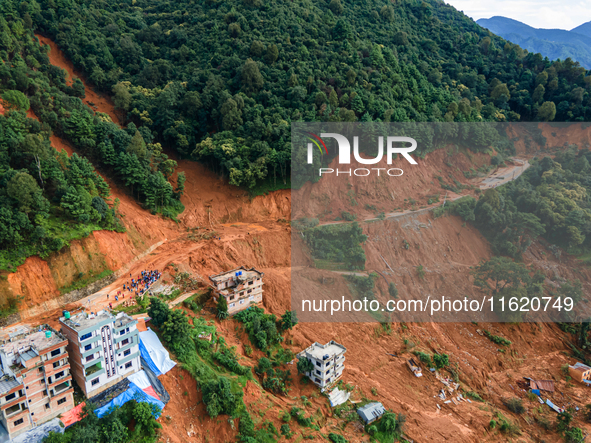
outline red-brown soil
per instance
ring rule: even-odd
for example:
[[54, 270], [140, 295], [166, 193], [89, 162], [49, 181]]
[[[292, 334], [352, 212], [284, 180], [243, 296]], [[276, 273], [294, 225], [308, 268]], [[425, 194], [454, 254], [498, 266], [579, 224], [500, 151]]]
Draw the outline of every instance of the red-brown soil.
[[[407, 416], [406, 436], [416, 442], [539, 441], [560, 441], [556, 433], [537, 426], [535, 417], [544, 417], [553, 423], [556, 414], [527, 399], [515, 382], [524, 376], [556, 380], [557, 392], [551, 396], [560, 407], [572, 404], [581, 408], [591, 402], [591, 391], [565, 379], [560, 366], [576, 361], [570, 356], [569, 337], [553, 324], [487, 324], [447, 323], [391, 324], [391, 331], [376, 323], [321, 323], [301, 323], [286, 335], [285, 344], [296, 353], [314, 342], [338, 341], [347, 347], [343, 382], [354, 385], [354, 397], [380, 400], [386, 407]], [[200, 278], [241, 265], [255, 266], [264, 272], [266, 310], [279, 316], [290, 307], [291, 231], [289, 224], [291, 195], [287, 190], [252, 199], [195, 162], [181, 161], [178, 168], [187, 174], [186, 192], [182, 200], [186, 207], [177, 224], [145, 212], [132, 198], [110, 181], [114, 197], [119, 198], [127, 233], [96, 232], [85, 241], [96, 250], [109, 269], [161, 269], [172, 263]], [[427, 213], [361, 225], [369, 238], [365, 245], [367, 269], [388, 270], [379, 255], [383, 255], [395, 271], [391, 276], [396, 282], [402, 298], [410, 298], [419, 291], [431, 291], [448, 296], [474, 293], [468, 270], [492, 254], [483, 236], [456, 216], [432, 220]], [[195, 380], [178, 366], [161, 379], [172, 397], [162, 416], [161, 442], [234, 442], [238, 424], [224, 416], [213, 420], [207, 416]], [[353, 190], [366, 201], [375, 201], [383, 211], [401, 206], [410, 196], [423, 205], [429, 195], [446, 193], [438, 186], [437, 174], [447, 179], [449, 172], [461, 183], [472, 184], [462, 173], [487, 161], [486, 157], [441, 151], [429, 155], [418, 168], [405, 168], [408, 174], [377, 189], [361, 184]], [[313, 404], [305, 408], [307, 416], [316, 414], [322, 435], [338, 431], [351, 442], [370, 441], [367, 435], [333, 415], [326, 399], [311, 384], [303, 385], [290, 365], [295, 380], [287, 397], [272, 395], [250, 381], [245, 388], [245, 402], [257, 425], [269, 419], [278, 430], [281, 424], [280, 415], [295, 405], [303, 408], [302, 394]], [[26, 290], [26, 307], [51, 297], [68, 279], [68, 270], [56, 271], [58, 265], [68, 269], [70, 261], [84, 262], [76, 247], [45, 262], [31, 257], [7, 282], [14, 292]], [[476, 391], [486, 402], [445, 404], [435, 396], [443, 386], [425, 367], [422, 379], [413, 377], [404, 362], [413, 350], [447, 353], [464, 391]], [[524, 260], [550, 277], [580, 278], [590, 292], [591, 272], [569, 256], [558, 261], [538, 242], [528, 250]], [[320, 194], [305, 187], [301, 192], [312, 201], [309, 217], [324, 213], [329, 201], [334, 215], [343, 209], [364, 216], [372, 212], [350, 205], [349, 188], [328, 182]], [[220, 324], [216, 319], [216, 325], [230, 346], [236, 346], [242, 363], [253, 367], [262, 353], [257, 350], [251, 358], [244, 355], [245, 333], [236, 334], [237, 323], [231, 320]], [[511, 437], [489, 428], [489, 422], [498, 410], [518, 424], [523, 434]], [[503, 398], [523, 397], [527, 413], [515, 416], [502, 404]], [[478, 333], [484, 329], [513, 341], [502, 353], [499, 347]], [[53, 44], [50, 59], [73, 75], [72, 67]], [[314, 433], [314, 441], [325, 441], [317, 432], [297, 426], [292, 419], [290, 425], [297, 437]], [[117, 116], [108, 98], [99, 97], [99, 111]], [[427, 272], [424, 281], [418, 281], [412, 270], [421, 263]], [[198, 240], [198, 233], [214, 228], [217, 239]], [[300, 250], [293, 265], [306, 266], [311, 262]], [[139, 253], [162, 241], [161, 245], [136, 262], [130, 263]], [[578, 412], [574, 423], [588, 433], [591, 429]], [[103, 291], [112, 291], [123, 285], [123, 276]], [[55, 321], [57, 311], [44, 313], [43, 319]], [[343, 291], [349, 291], [342, 279], [335, 278]], [[384, 282], [378, 280], [378, 291], [387, 292]], [[412, 245], [408, 250], [402, 246], [402, 237]], [[582, 131], [579, 140], [587, 139], [589, 131]]]

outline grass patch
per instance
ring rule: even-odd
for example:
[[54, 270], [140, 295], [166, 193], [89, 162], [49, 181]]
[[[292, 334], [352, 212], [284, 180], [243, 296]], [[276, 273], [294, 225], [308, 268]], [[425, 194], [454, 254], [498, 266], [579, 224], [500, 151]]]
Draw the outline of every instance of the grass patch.
[[282, 179], [275, 179], [271, 177], [268, 177], [263, 180], [259, 181], [258, 180], [256, 185], [252, 188], [248, 190], [250, 196], [253, 197], [267, 195], [271, 192], [286, 189], [291, 189], [291, 179], [287, 178], [285, 184]]
[[109, 270], [107, 270], [95, 275], [90, 275], [86, 278], [82, 278], [74, 282], [70, 285], [65, 287], [60, 288], [59, 290], [62, 295], [70, 292], [76, 290], [80, 289], [89, 285], [97, 281], [113, 274], [113, 271]]

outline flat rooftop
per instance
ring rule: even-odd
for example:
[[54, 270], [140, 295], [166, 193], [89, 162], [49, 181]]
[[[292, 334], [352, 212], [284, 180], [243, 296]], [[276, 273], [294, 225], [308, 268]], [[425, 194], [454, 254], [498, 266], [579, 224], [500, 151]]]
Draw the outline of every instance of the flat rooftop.
[[[262, 276], [263, 274], [254, 268], [248, 269], [241, 267], [219, 274], [213, 275], [209, 277], [213, 282], [218, 283], [225, 281], [229, 279], [234, 279], [236, 278], [244, 280], [250, 280]], [[242, 272], [242, 276], [236, 276], [236, 272]]]
[[578, 362], [574, 365], [569, 367], [577, 371], [581, 372], [585, 372], [589, 370], [591, 370], [591, 367], [579, 362]]
[[0, 395], [2, 395], [21, 385], [23, 383], [17, 379], [13, 376], [4, 376], [0, 378]]
[[124, 315], [118, 315], [116, 319], [115, 320], [114, 325], [116, 328], [120, 328], [129, 324], [137, 322], [138, 321], [131, 317], [126, 314], [122, 314]]
[[103, 310], [97, 313], [93, 316], [86, 312], [81, 312], [71, 316], [70, 319], [65, 319], [65, 317], [60, 317], [60, 322], [77, 331], [81, 331], [99, 324], [105, 320], [114, 319], [114, 316], [108, 312]]
[[346, 351], [345, 347], [333, 341], [332, 341], [324, 345], [317, 343], [315, 343], [305, 350], [306, 353], [310, 355], [314, 358], [321, 361], [323, 360], [324, 356], [328, 355], [329, 359]]
[[26, 361], [36, 355], [30, 351], [32, 347], [40, 353], [45, 349], [52, 347], [66, 340], [66, 338], [55, 331], [51, 330], [51, 335], [47, 338], [45, 330], [33, 332], [19, 339], [0, 345], [0, 352], [3, 352], [8, 355], [20, 354], [22, 359]]

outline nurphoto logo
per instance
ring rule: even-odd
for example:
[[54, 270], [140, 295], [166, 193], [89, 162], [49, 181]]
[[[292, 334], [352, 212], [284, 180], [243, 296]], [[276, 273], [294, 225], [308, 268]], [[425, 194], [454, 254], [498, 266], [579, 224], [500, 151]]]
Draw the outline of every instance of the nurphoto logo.
[[[328, 154], [328, 150], [322, 138], [331, 138], [335, 139], [338, 145], [338, 164], [345, 165], [351, 164], [351, 143], [347, 137], [338, 133], [321, 133], [319, 136], [311, 132], [306, 132], [310, 141], [307, 145], [307, 163], [312, 165], [314, 161], [313, 156], [314, 144], [319, 150], [321, 155]], [[415, 139], [409, 137], [393, 136], [386, 136], [386, 150], [387, 164], [392, 165], [393, 154], [400, 154], [404, 158], [412, 165], [417, 165], [417, 163], [410, 154], [417, 149], [417, 143]], [[385, 171], [390, 176], [400, 176], [404, 173], [402, 169], [398, 168], [367, 168], [345, 169], [344, 170], [329, 168], [319, 168], [319, 175], [331, 174], [342, 175], [369, 176], [374, 170], [379, 176], [381, 171]], [[355, 159], [359, 164], [368, 165], [375, 165], [382, 161], [384, 154], [384, 136], [378, 136], [378, 150], [377, 155], [373, 158], [364, 158], [360, 156], [359, 137], [353, 135], [353, 155]]]

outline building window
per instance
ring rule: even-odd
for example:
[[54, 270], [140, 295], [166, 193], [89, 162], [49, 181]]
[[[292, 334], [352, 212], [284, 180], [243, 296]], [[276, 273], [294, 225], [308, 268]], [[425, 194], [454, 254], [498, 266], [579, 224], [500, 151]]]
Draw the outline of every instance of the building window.
[[23, 417], [22, 419], [21, 417], [20, 419], [16, 420], [13, 424], [15, 427], [21, 425], [24, 421]]
[[321, 375], [321, 372], [317, 370], [316, 369], [316, 374], [319, 375]]
[[57, 402], [57, 405], [60, 405], [66, 402], [66, 397], [65, 397], [61, 399], [60, 398]]
[[91, 386], [94, 386], [98, 384], [99, 383], [99, 379], [98, 377], [94, 379], [91, 382]]
[[89, 344], [85, 346], [84, 350], [87, 351], [91, 349], [92, 348], [92, 344]]
[[39, 372], [43, 372], [43, 367], [39, 367], [38, 370]]
[[16, 393], [12, 393], [12, 394], [7, 395], [5, 399], [6, 399], [7, 402], [15, 398], [16, 398]]
[[64, 371], [61, 371], [55, 374], [55, 379], [56, 379], [60, 378], [64, 376]]
[[315, 377], [315, 382], [318, 383], [322, 382], [319, 380], [321, 379], [316, 378]]
[[130, 355], [131, 351], [129, 348], [128, 350], [124, 351], [123, 355], [126, 356]]
[[230, 306], [231, 308], [235, 307], [235, 303], [231, 303]]
[[92, 354], [86, 357], [86, 362], [90, 361], [94, 358], [94, 354]]
[[244, 300], [242, 298], [239, 302], [239, 304], [243, 304]]
[[127, 369], [131, 367], [132, 366], [132, 362], [129, 362], [125, 364], [125, 368]]
[[121, 342], [121, 346], [127, 345], [129, 342], [129, 338], [126, 339]]
[[61, 362], [59, 361], [55, 362], [54, 362], [52, 366], [54, 367], [52, 368], [56, 368], [60, 366]]
[[316, 365], [319, 367], [323, 366], [318, 362], [316, 362]]
[[48, 404], [45, 404], [45, 409], [50, 409], [50, 403], [46, 403]]
[[80, 337], [80, 341], [83, 341], [91, 337], [92, 337], [92, 333], [89, 333], [85, 334]]
[[60, 354], [61, 352], [61, 351], [58, 347], [58, 349], [51, 351], [51, 357], [54, 357]]
[[254, 300], [254, 296], [250, 296], [249, 299], [250, 300]]
[[250, 289], [246, 292], [249, 294], [253, 291]]

